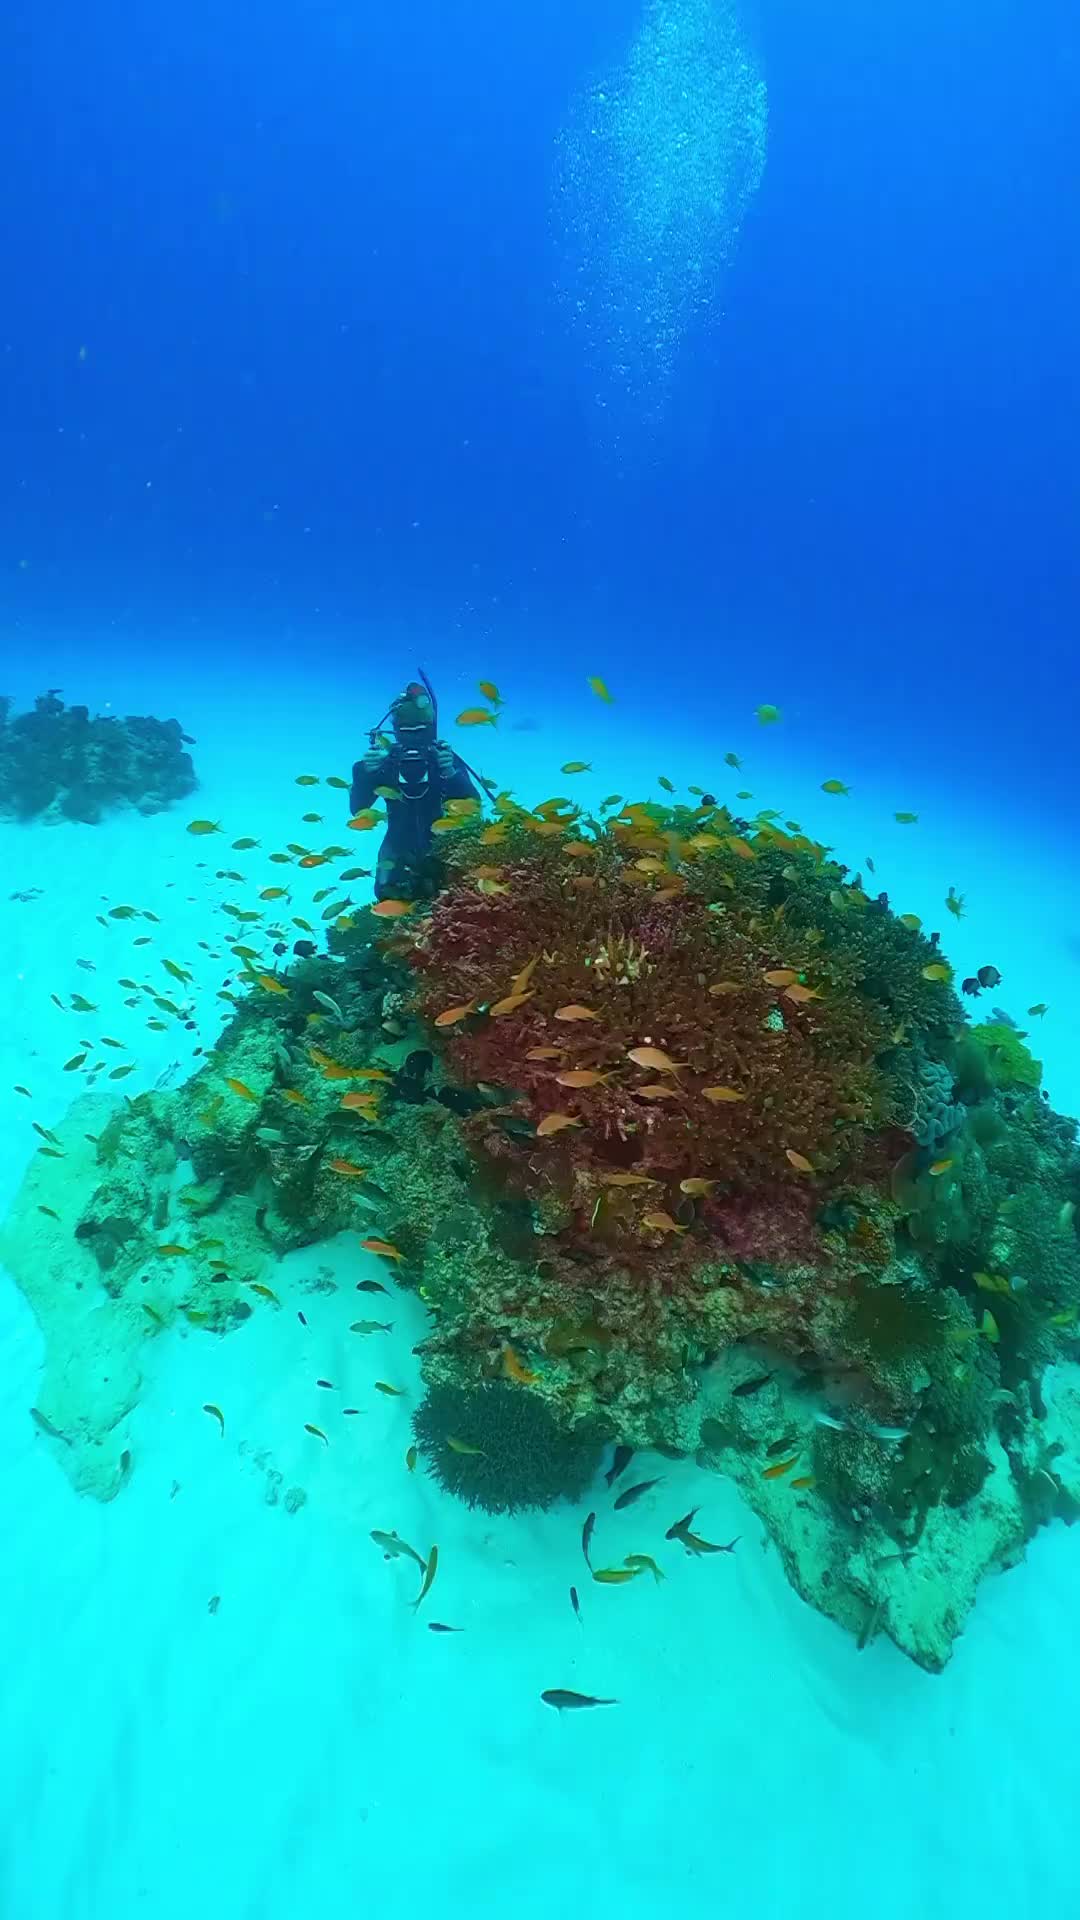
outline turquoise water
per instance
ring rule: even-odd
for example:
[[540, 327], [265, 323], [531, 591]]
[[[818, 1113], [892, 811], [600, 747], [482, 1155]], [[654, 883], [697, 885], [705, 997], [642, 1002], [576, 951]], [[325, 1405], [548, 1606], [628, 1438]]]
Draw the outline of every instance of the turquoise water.
[[[1080, 963], [1075, 852], [1078, 165], [1076, 22], [1065, 6], [979, 8], [618, 0], [537, 10], [193, 5], [180, 11], [16, 9], [16, 57], [4, 68], [6, 303], [0, 646], [0, 1450], [5, 1472], [0, 1920], [291, 1920], [297, 1913], [676, 1912], [940, 1920], [1072, 1912], [1080, 1536], [1080, 1158]], [[373, 915], [375, 856], [403, 789], [354, 817], [347, 784], [394, 698], [423, 670], [484, 812], [438, 818], [434, 904], [403, 878]], [[90, 771], [57, 759], [58, 700], [107, 719]]]
[[[533, 1914], [560, 1897], [696, 1905], [718, 1874], [735, 1903], [793, 1912], [810, 1877], [829, 1876], [835, 1909], [861, 1912], [867, 1893], [855, 1862], [875, 1862], [878, 1911], [943, 1913], [959, 1899], [1027, 1910], [1069, 1882], [1069, 1842], [1038, 1772], [987, 1756], [1039, 1746], [1067, 1757], [1075, 1693], [1070, 1641], [1077, 1537], [1058, 1523], [1039, 1533], [1014, 1571], [989, 1576], [945, 1674], [922, 1673], [883, 1636], [864, 1648], [795, 1595], [768, 1532], [730, 1481], [694, 1462], [640, 1453], [628, 1478], [663, 1482], [621, 1515], [602, 1485], [549, 1513], [493, 1516], [461, 1506], [404, 1463], [429, 1313], [408, 1286], [358, 1296], [356, 1279], [386, 1272], [348, 1233], [270, 1261], [262, 1276], [278, 1296], [225, 1336], [181, 1320], [135, 1344], [109, 1324], [109, 1284], [77, 1303], [68, 1221], [41, 1220], [21, 1286], [5, 1283], [3, 1436], [9, 1462], [4, 1753], [20, 1842], [7, 1850], [3, 1897], [11, 1914], [178, 1913], [202, 1901], [254, 1916], [339, 1900], [360, 1884], [375, 1902], [418, 1888], [438, 1913], [474, 1910], [478, 1885], [513, 1879], [515, 1904]], [[118, 1038], [138, 1065], [131, 1088], [180, 1085], [217, 1029], [223, 888], [189, 816], [282, 842], [309, 802], [294, 773], [349, 764], [349, 727], [305, 714], [301, 673], [262, 714], [259, 794], [234, 750], [241, 698], [221, 681], [213, 711], [160, 695], [194, 732], [202, 785], [190, 803], [149, 818], [122, 812], [99, 825], [4, 825], [5, 889], [4, 915], [11, 1019], [5, 1030], [3, 1205], [13, 1206], [39, 1144], [29, 1120], [60, 1132], [72, 1161], [48, 1190], [62, 1213], [79, 1206], [94, 1183], [65, 1066], [85, 1028]], [[815, 823], [843, 805], [844, 846], [876, 845], [880, 877], [924, 910], [959, 878], [972, 908], [949, 950], [981, 955], [985, 930], [1015, 1005], [1043, 984], [1044, 936], [1025, 907], [1045, 886], [1024, 848], [968, 841], [962, 865], [915, 773], [900, 795], [925, 809], [918, 831], [888, 825], [881, 796], [814, 797], [813, 748], [786, 719], [795, 752], [760, 734], [767, 784]], [[594, 758], [597, 778], [617, 758], [632, 791], [655, 791], [656, 739], [628, 734], [568, 679], [561, 725], [485, 742], [484, 768], [541, 798], [568, 740]], [[181, 1020], [154, 1034], [116, 982], [150, 955], [190, 967]], [[657, 1553], [667, 1579], [608, 1591], [589, 1584], [579, 1540], [586, 1511], [598, 1507], [605, 1559], [634, 1549]], [[440, 1551], [432, 1617], [463, 1631], [437, 1636], [412, 1609], [417, 1569], [375, 1549], [373, 1528]], [[734, 1555], [694, 1561], [663, 1542], [665, 1526], [693, 1505], [709, 1540], [740, 1539]], [[973, 1863], [957, 1798], [991, 1766], [997, 1812]], [[1055, 1104], [1076, 1096], [1076, 1037], [1046, 1021], [1045, 1056]], [[552, 1686], [618, 1699], [618, 1709], [557, 1717], [539, 1699]], [[676, 774], [722, 775], [671, 727], [663, 760]], [[372, 1359], [347, 1332], [356, 1304], [393, 1325]], [[72, 1444], [50, 1438], [27, 1414], [47, 1395]], [[749, 765], [759, 757], [752, 713], [734, 727]], [[118, 901], [158, 914], [158, 922], [109, 922]], [[96, 1003], [93, 1015], [54, 1006], [76, 991]], [[401, 1388], [401, 1400], [373, 1393], [375, 1374]], [[70, 1484], [74, 1452], [89, 1479], [80, 1495]], [[362, 1410], [350, 1429], [338, 1410], [344, 1398]]]

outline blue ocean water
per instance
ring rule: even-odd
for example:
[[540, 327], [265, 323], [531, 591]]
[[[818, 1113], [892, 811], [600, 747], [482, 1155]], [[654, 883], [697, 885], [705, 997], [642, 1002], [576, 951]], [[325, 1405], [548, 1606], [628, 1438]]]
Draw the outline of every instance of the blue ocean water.
[[[1049, 1004], [1038, 1038], [1055, 1107], [1080, 1111], [1075, 763], [1080, 707], [1080, 269], [1080, 23], [1065, 1], [621, 0], [379, 8], [352, 2], [38, 7], [16, 0], [0, 70], [6, 294], [0, 326], [0, 688], [24, 708], [48, 686], [96, 711], [176, 716], [190, 735], [201, 792], [169, 813], [63, 826], [2, 822], [10, 1005], [1, 1207], [12, 1205], [34, 1148], [14, 1084], [32, 1081], [42, 1125], [64, 1120], [78, 1033], [49, 1002], [105, 978], [114, 1027], [126, 1014], [94, 915], [137, 893], [193, 956], [220, 928], [220, 896], [183, 830], [194, 810], [243, 837], [295, 833], [297, 774], [347, 776], [392, 697], [424, 665], [457, 749], [528, 804], [560, 790], [566, 761], [591, 763], [574, 795], [656, 794], [657, 776], [792, 811], [942, 935], [962, 972], [993, 961], [1010, 1014]], [[305, 1464], [313, 1511], [246, 1541], [274, 1475], [276, 1408], [293, 1403], [281, 1352], [259, 1348], [268, 1397], [231, 1357], [217, 1387], [186, 1346], [173, 1371], [147, 1376], [137, 1444], [155, 1464], [106, 1506], [76, 1494], [27, 1424], [42, 1360], [41, 1331], [13, 1286], [3, 1328], [14, 1527], [7, 1638], [27, 1676], [8, 1702], [3, 1772], [20, 1820], [0, 1851], [0, 1920], [177, 1914], [217, 1895], [229, 1915], [273, 1916], [369, 1891], [451, 1916], [507, 1899], [528, 1915], [561, 1899], [704, 1908], [731, 1880], [740, 1910], [802, 1911], [808, 1863], [828, 1874], [832, 1909], [893, 1914], [983, 1911], [1064, 1909], [1076, 1880], [1060, 1828], [1005, 1749], [1064, 1751], [1080, 1696], [1070, 1625], [1077, 1543], [1060, 1525], [1038, 1536], [1021, 1571], [988, 1585], [953, 1670], [933, 1684], [876, 1645], [863, 1655], [800, 1604], [765, 1551], [717, 1645], [711, 1611], [656, 1613], [598, 1648], [588, 1690], [639, 1695], [653, 1659], [666, 1679], [630, 1734], [518, 1717], [570, 1662], [565, 1590], [581, 1563], [549, 1516], [521, 1536], [444, 1518], [433, 1493], [420, 1525], [463, 1529], [461, 1607], [491, 1593], [486, 1643], [446, 1673], [352, 1577], [352, 1539], [397, 1517], [355, 1519], [355, 1478]], [[991, 1745], [1007, 1817], [979, 1876], [943, 1813]], [[222, 1017], [207, 970], [191, 1032], [139, 1038], [144, 1083], [193, 1070]], [[184, 1404], [217, 1403], [229, 1388], [252, 1434], [227, 1481], [203, 1431], [168, 1454]], [[498, 727], [451, 730], [485, 678], [504, 696]], [[414, 1301], [399, 1322], [403, 1366], [425, 1323]], [[729, 1488], [717, 1527], [758, 1532]], [[198, 1516], [185, 1531], [173, 1481], [199, 1486]], [[347, 838], [343, 800], [322, 793], [328, 832]], [[718, 1856], [715, 1816], [737, 1809]]]

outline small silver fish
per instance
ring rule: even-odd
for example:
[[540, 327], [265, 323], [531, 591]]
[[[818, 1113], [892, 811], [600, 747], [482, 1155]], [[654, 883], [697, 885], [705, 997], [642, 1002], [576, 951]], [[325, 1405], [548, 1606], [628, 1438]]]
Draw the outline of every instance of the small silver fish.
[[336, 1001], [329, 995], [319, 990], [314, 990], [312, 997], [329, 1012], [333, 1015], [340, 1025], [345, 1026], [345, 1016]]

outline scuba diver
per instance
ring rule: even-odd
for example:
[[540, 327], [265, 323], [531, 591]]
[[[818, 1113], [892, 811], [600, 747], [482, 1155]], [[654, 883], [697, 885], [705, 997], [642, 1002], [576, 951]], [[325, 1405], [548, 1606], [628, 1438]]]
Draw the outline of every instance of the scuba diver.
[[[387, 831], [379, 851], [373, 888], [377, 900], [400, 895], [410, 899], [430, 897], [441, 884], [440, 864], [432, 842], [432, 825], [444, 812], [448, 800], [481, 799], [468, 768], [447, 742], [437, 739], [437, 705], [432, 688], [421, 670], [422, 684], [413, 682], [392, 703], [383, 721], [371, 731], [369, 749], [353, 768], [350, 804], [353, 814], [372, 806], [381, 787], [394, 790], [387, 804]], [[394, 734], [393, 743], [380, 742], [378, 733], [388, 718]]]

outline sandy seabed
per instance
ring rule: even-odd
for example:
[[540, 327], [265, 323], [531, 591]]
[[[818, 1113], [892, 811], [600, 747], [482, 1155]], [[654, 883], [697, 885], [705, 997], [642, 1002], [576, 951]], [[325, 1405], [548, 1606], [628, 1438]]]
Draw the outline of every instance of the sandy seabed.
[[[362, 1341], [347, 1333], [366, 1256], [348, 1237], [289, 1256], [268, 1276], [280, 1299], [223, 1339], [192, 1328], [148, 1342], [142, 1397], [126, 1423], [131, 1477], [111, 1504], [76, 1498], [30, 1414], [40, 1377], [42, 1342], [28, 1304], [0, 1271], [0, 1446], [6, 1491], [0, 1595], [0, 1753], [6, 1810], [0, 1842], [0, 1920], [290, 1919], [311, 1913], [539, 1916], [570, 1909], [645, 1917], [669, 1911], [886, 1920], [1070, 1914], [1080, 1891], [1071, 1806], [1079, 1788], [1080, 1660], [1076, 1638], [1080, 1529], [1045, 1529], [1018, 1569], [989, 1581], [945, 1675], [928, 1677], [881, 1640], [863, 1651], [799, 1600], [734, 1488], [690, 1463], [639, 1457], [634, 1470], [663, 1484], [620, 1515], [600, 1481], [582, 1508], [501, 1520], [460, 1508], [405, 1462], [425, 1315], [416, 1297], [398, 1293], [370, 1308], [394, 1330]], [[328, 839], [345, 839], [339, 796], [293, 786], [296, 773], [344, 771], [363, 744], [340, 713], [328, 733], [296, 693], [262, 717], [257, 776], [238, 754], [226, 707], [196, 730], [203, 789], [180, 813], [84, 828], [0, 825], [0, 908], [5, 1014], [0, 1029], [0, 1210], [7, 1210], [39, 1141], [29, 1121], [55, 1126], [77, 1087], [63, 1068], [83, 1034], [114, 1034], [140, 1064], [123, 1089], [178, 1083], [216, 1032], [224, 962], [219, 902], [237, 891], [212, 879], [234, 836], [257, 834], [265, 849], [302, 835], [301, 812], [325, 809]], [[935, 924], [949, 883], [968, 893], [968, 918], [944, 940], [962, 971], [992, 959], [1005, 976], [998, 1001], [1020, 1016], [1035, 999], [1074, 1005], [1080, 966], [1045, 910], [1054, 887], [1053, 853], [957, 820], [904, 835], [890, 817], [910, 796], [878, 793], [869, 777], [843, 814], [845, 858], [877, 844], [880, 882]], [[149, 1034], [115, 981], [167, 954], [194, 970], [197, 1033]], [[555, 768], [590, 741], [548, 728], [484, 743], [483, 764], [531, 800], [566, 789]], [[1037, 1036], [1055, 1106], [1080, 1110], [1080, 1045], [1075, 1020], [1050, 1016]], [[667, 1578], [604, 1591], [588, 1582], [579, 1537], [590, 1504], [606, 1561], [656, 1551]], [[735, 1554], [694, 1562], [662, 1541], [670, 1520], [696, 1505], [711, 1539], [741, 1535]], [[437, 1583], [416, 1614], [417, 1568], [379, 1553], [370, 1529], [395, 1529], [422, 1553], [439, 1544]], [[654, 746], [621, 740], [613, 783], [598, 764], [590, 801], [627, 779], [655, 793]], [[811, 768], [771, 799], [822, 832], [834, 825]], [[616, 1697], [617, 1707], [558, 1717], [539, 1698], [551, 1686]], [[96, 921], [119, 901], [155, 911], [152, 946], [131, 954], [140, 924]], [[223, 820], [223, 837], [198, 841], [183, 831], [195, 814]], [[75, 991], [97, 1004], [93, 1016], [57, 1009]], [[687, 754], [669, 742], [666, 771], [684, 780]], [[376, 1377], [403, 1388], [398, 1400], [374, 1392]], [[223, 1408], [224, 1436], [202, 1407]]]

